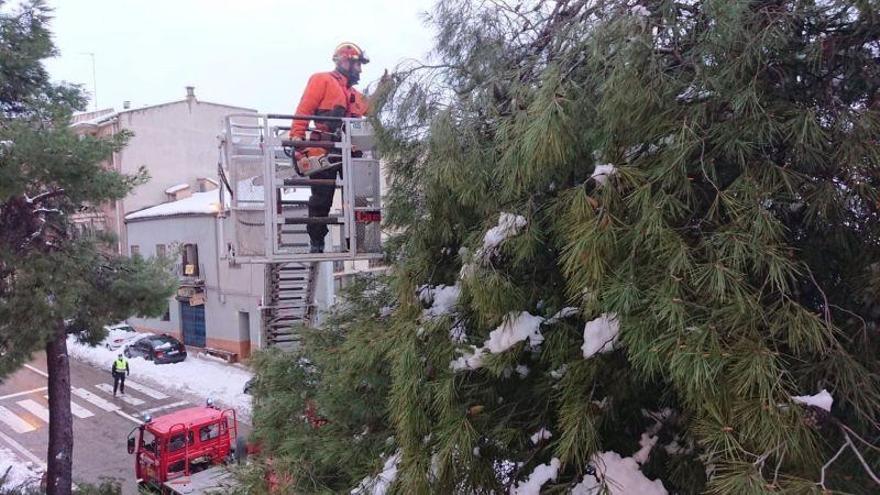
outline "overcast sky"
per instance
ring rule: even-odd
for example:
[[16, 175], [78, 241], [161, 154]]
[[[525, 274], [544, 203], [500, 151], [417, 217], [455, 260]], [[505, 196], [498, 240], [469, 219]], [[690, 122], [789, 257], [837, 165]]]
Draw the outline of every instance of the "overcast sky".
[[46, 63], [53, 78], [81, 84], [91, 93], [93, 85], [91, 53], [95, 53], [98, 107], [121, 110], [123, 100], [130, 100], [135, 107], [183, 99], [186, 85], [193, 85], [200, 100], [254, 108], [262, 112], [292, 112], [311, 73], [332, 69], [331, 53], [340, 41], [354, 41], [364, 48], [372, 62], [364, 67], [361, 86], [380, 77], [384, 68], [392, 69], [400, 61], [407, 58], [425, 59], [433, 42], [433, 30], [424, 24], [422, 14], [431, 8], [432, 0], [49, 0], [56, 12], [52, 27], [60, 56]]

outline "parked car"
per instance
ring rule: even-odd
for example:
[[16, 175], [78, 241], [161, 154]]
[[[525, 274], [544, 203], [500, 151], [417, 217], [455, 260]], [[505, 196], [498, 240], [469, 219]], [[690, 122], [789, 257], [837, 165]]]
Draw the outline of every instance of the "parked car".
[[122, 323], [110, 326], [105, 326], [104, 329], [107, 333], [107, 336], [102, 343], [103, 343], [104, 347], [110, 350], [116, 350], [134, 342], [143, 335], [138, 333], [130, 324]]
[[245, 394], [252, 395], [252, 393], [253, 389], [256, 384], [256, 377], [253, 377], [247, 381], [244, 387], [243, 392]]
[[162, 364], [179, 362], [185, 360], [187, 356], [185, 345], [175, 338], [165, 334], [161, 335], [149, 335], [141, 338], [129, 345], [125, 347], [124, 354], [128, 357], [142, 357], [157, 364]]

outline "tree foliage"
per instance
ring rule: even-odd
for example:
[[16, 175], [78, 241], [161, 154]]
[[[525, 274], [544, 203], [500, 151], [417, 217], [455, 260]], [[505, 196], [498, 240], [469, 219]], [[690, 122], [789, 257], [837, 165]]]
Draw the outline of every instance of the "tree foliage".
[[124, 197], [134, 186], [147, 179], [144, 173], [129, 177], [103, 167], [103, 163], [123, 147], [129, 136], [123, 134], [107, 139], [76, 135], [69, 126], [70, 116], [87, 102], [79, 87], [51, 82], [41, 60], [56, 54], [48, 27], [51, 17], [44, 1], [33, 1], [0, 15], [0, 377], [16, 369], [52, 337], [60, 320], [76, 320], [76, 328], [90, 330], [82, 335], [89, 341], [101, 340], [104, 325], [138, 313], [161, 314], [173, 280], [159, 263], [109, 254], [109, 238], [79, 234], [72, 228], [71, 216], [96, 205]]
[[[402, 68], [383, 91], [378, 119], [390, 181], [386, 224], [397, 234], [390, 244], [396, 309], [387, 324], [335, 330], [333, 344], [310, 342], [299, 357], [332, 354], [335, 364], [314, 362], [318, 372], [303, 398], [347, 386], [348, 394], [315, 403], [322, 415], [355, 396], [364, 368], [324, 373], [341, 362], [385, 362], [376, 409], [393, 435], [392, 445], [372, 445], [375, 472], [392, 453], [401, 455], [393, 487], [396, 493], [467, 493], [506, 490], [555, 457], [562, 463], [557, 477], [542, 487], [549, 492], [565, 491], [592, 474], [597, 451], [634, 455], [649, 428], [660, 439], [640, 470], [673, 493], [752, 493], [840, 491], [864, 494], [876, 488], [877, 450], [865, 444], [878, 436], [878, 335], [880, 126], [880, 4], [873, 1], [548, 1], [523, 2], [440, 0], [429, 18], [438, 33], [433, 64]], [[544, 318], [539, 346], [525, 341], [485, 356], [481, 365], [458, 371], [449, 363], [483, 345], [510, 315], [524, 312]], [[304, 465], [349, 476], [349, 488], [361, 480], [350, 457], [304, 460], [272, 447], [269, 455], [301, 484]], [[615, 351], [584, 357], [585, 324], [603, 315], [617, 317], [620, 331]], [[327, 418], [347, 425], [341, 430], [301, 427], [292, 435], [299, 442], [352, 442], [360, 412], [336, 411]], [[423, 287], [456, 286], [462, 290], [454, 312], [437, 318], [427, 315]], [[523, 216], [524, 226], [497, 246], [488, 242], [503, 213]], [[830, 413], [791, 400], [827, 389], [836, 400]], [[262, 414], [301, 414], [303, 401], [259, 404]], [[553, 432], [550, 440], [533, 443], [529, 437], [543, 427]], [[857, 446], [823, 469], [823, 465], [851, 440]], [[360, 345], [370, 332], [387, 346]], [[352, 322], [373, 321], [366, 311], [351, 315]], [[577, 309], [564, 318], [550, 318], [568, 306]]]

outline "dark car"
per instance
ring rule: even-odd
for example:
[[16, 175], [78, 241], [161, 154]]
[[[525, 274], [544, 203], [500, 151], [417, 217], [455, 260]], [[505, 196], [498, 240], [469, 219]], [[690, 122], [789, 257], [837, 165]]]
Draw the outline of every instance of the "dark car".
[[125, 348], [124, 354], [128, 357], [142, 357], [157, 364], [163, 364], [179, 362], [185, 360], [187, 356], [186, 348], [180, 341], [173, 337], [168, 335], [150, 335], [142, 338], [136, 341]]
[[243, 393], [247, 394], [252, 395], [252, 392], [256, 384], [256, 377], [252, 377], [254, 378], [249, 379], [246, 383], [243, 390]]

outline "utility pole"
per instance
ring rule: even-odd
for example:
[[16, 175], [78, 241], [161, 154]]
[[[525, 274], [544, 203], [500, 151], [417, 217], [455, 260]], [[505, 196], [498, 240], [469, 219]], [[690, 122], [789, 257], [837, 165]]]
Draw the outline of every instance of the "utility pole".
[[98, 109], [97, 85], [96, 82], [96, 73], [95, 52], [82, 52], [83, 55], [87, 55], [91, 57], [92, 64], [93, 86], [93, 99], [96, 112]]

